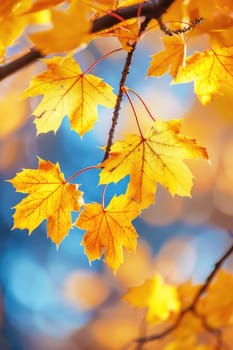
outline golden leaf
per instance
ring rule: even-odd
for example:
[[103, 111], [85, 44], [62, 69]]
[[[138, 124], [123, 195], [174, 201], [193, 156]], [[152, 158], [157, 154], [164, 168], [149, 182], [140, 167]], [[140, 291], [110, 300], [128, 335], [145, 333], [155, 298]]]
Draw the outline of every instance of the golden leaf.
[[224, 270], [220, 270], [215, 280], [209, 287], [204, 297], [200, 299], [197, 305], [199, 313], [205, 317], [205, 319], [209, 326], [216, 329], [228, 326], [233, 325], [233, 296], [232, 292], [233, 286], [233, 278], [232, 274]]
[[194, 81], [194, 90], [197, 95], [199, 99], [204, 105], [211, 101], [213, 97], [224, 94], [221, 90], [222, 84], [227, 84], [233, 88], [233, 46], [214, 50], [209, 50], [201, 53], [197, 52], [191, 56], [187, 58], [185, 63], [185, 67], [180, 69], [173, 83], [178, 83]]
[[168, 319], [171, 313], [171, 312], [178, 313], [180, 309], [180, 304], [177, 293], [176, 288], [168, 284], [165, 284], [162, 277], [160, 275], [156, 275], [153, 279], [146, 280], [142, 285], [136, 287], [130, 288], [128, 292], [124, 295], [122, 299], [139, 308], [147, 307], [146, 320], [149, 324], [159, 323]]
[[152, 55], [152, 59], [147, 74], [149, 76], [161, 76], [168, 71], [173, 78], [175, 78], [181, 65], [183, 66], [185, 54], [185, 43], [182, 36], [167, 36], [163, 38], [163, 42], [166, 50], [160, 52], [154, 55]]
[[39, 162], [38, 169], [24, 169], [8, 182], [11, 182], [18, 192], [26, 193], [28, 196], [21, 200], [15, 207], [16, 210], [14, 214], [14, 228], [24, 229], [28, 229], [30, 235], [46, 218], [48, 220], [47, 225], [48, 235], [54, 243], [58, 246], [68, 233], [72, 225], [71, 218], [71, 211], [79, 211], [83, 202], [82, 197], [82, 193], [78, 190], [76, 185], [67, 183], [65, 181], [63, 173], [61, 173], [60, 168], [58, 164], [54, 164], [48, 161], [40, 159]]
[[126, 196], [122, 195], [117, 197], [113, 197], [111, 201], [105, 209], [101, 204], [95, 203], [86, 205], [84, 210], [81, 213], [76, 223], [79, 228], [87, 230], [87, 232], [84, 236], [82, 244], [85, 248], [85, 253], [87, 254], [89, 261], [100, 259], [103, 254], [105, 255], [105, 261], [109, 267], [116, 271], [123, 261], [123, 252], [122, 248], [124, 247], [128, 250], [135, 252], [137, 240], [137, 234], [131, 222], [134, 218], [138, 216], [139, 212], [138, 206], [135, 202], [131, 202]]
[[72, 129], [81, 135], [81, 136], [92, 128], [94, 123], [98, 117], [97, 112], [97, 103], [109, 107], [113, 107], [115, 103], [115, 96], [112, 91], [112, 87], [106, 83], [100, 78], [94, 75], [84, 73], [81, 69], [76, 61], [70, 56], [64, 57], [54, 57], [45, 61], [48, 67], [47, 71], [43, 72], [34, 78], [30, 83], [30, 85], [24, 93], [24, 97], [31, 96], [44, 95], [43, 99], [33, 113], [35, 116], [35, 122], [37, 129], [37, 134], [44, 133], [51, 131], [57, 132], [65, 115], [68, 115]]
[[75, 49], [86, 43], [90, 40], [91, 36], [89, 33], [91, 24], [88, 18], [90, 11], [90, 6], [81, 0], [74, 0], [66, 11], [56, 10], [51, 10], [51, 19], [53, 26], [52, 28], [44, 31], [34, 33], [30, 35], [30, 38], [34, 43], [37, 48], [45, 54], [53, 53], [58, 52], [62, 52]]
[[110, 157], [98, 166], [104, 169], [100, 172], [100, 184], [106, 184], [113, 182], [117, 182], [129, 174], [130, 180], [127, 191], [127, 195], [137, 201], [143, 208], [154, 202], [154, 196], [158, 182], [168, 189], [172, 195], [177, 194], [184, 196], [190, 196], [192, 184], [192, 173], [184, 163], [183, 159], [204, 158], [208, 157], [205, 149], [201, 147], [193, 140], [181, 135], [182, 120], [172, 120], [165, 122], [159, 119], [150, 126], [150, 128], [144, 136], [136, 135], [128, 135], [125, 141], [116, 142], [111, 148]]
[[12, 45], [17, 38], [21, 35], [27, 24], [26, 18], [20, 15], [25, 9], [29, 8], [31, 4], [31, 0], [8, 0], [6, 1], [1, 1], [0, 4], [0, 59], [5, 56], [5, 54], [7, 47]]

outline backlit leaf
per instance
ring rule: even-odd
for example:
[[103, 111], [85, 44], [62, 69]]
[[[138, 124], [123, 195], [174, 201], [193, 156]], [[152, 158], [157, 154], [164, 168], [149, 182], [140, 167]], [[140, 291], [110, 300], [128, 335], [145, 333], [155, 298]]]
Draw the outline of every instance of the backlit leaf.
[[140, 308], [145, 307], [147, 308], [146, 321], [151, 324], [158, 323], [167, 320], [172, 312], [178, 313], [180, 309], [180, 304], [177, 293], [176, 288], [168, 284], [164, 283], [163, 279], [160, 275], [156, 275], [153, 279], [146, 280], [142, 285], [136, 287], [130, 288], [128, 292], [123, 296], [123, 300], [124, 300], [135, 306]]
[[128, 135], [125, 141], [116, 142], [111, 148], [110, 157], [99, 166], [104, 168], [100, 174], [100, 184], [106, 184], [112, 182], [117, 182], [129, 174], [130, 180], [127, 191], [127, 195], [135, 199], [143, 208], [154, 202], [154, 197], [157, 183], [162, 184], [172, 195], [177, 194], [184, 196], [190, 196], [193, 175], [189, 169], [184, 163], [184, 159], [203, 158], [207, 158], [207, 154], [204, 148], [199, 146], [195, 141], [186, 137], [181, 134], [182, 120], [172, 120], [165, 122], [158, 119], [150, 128], [144, 136], [136, 135]]
[[27, 24], [26, 18], [20, 15], [21, 12], [30, 7], [31, 0], [9, 0], [5, 1], [0, 1], [0, 59], [5, 56], [5, 54], [7, 47], [12, 45], [17, 38], [21, 35], [24, 29]]
[[217, 275], [216, 279], [213, 282], [209, 287], [204, 297], [199, 300], [198, 307], [198, 312], [205, 317], [206, 322], [213, 328], [219, 328], [228, 326], [233, 325], [233, 292], [232, 294], [233, 286], [233, 277], [231, 273], [223, 270], [221, 270]]
[[68, 233], [72, 223], [71, 220], [71, 211], [78, 211], [83, 203], [82, 196], [82, 192], [79, 191], [76, 185], [65, 182], [64, 176], [61, 172], [58, 164], [54, 164], [48, 161], [40, 159], [39, 162], [38, 169], [24, 169], [8, 182], [11, 182], [18, 192], [26, 193], [28, 196], [21, 200], [15, 207], [16, 210], [14, 216], [14, 228], [24, 229], [28, 229], [30, 235], [45, 219], [49, 220], [47, 222], [48, 237], [58, 246]]
[[222, 89], [222, 84], [229, 84], [233, 89], [233, 46], [214, 50], [209, 50], [202, 53], [196, 52], [191, 56], [187, 58], [185, 63], [185, 67], [180, 69], [173, 83], [178, 83], [194, 81], [194, 90], [197, 95], [199, 99], [204, 105], [211, 101], [214, 97], [223, 94]]
[[64, 57], [54, 57], [45, 61], [47, 65], [48, 70], [40, 74], [33, 79], [24, 94], [24, 97], [31, 96], [44, 95], [43, 99], [33, 113], [35, 116], [35, 122], [38, 134], [50, 131], [56, 132], [60, 126], [65, 115], [68, 115], [72, 129], [81, 135], [81, 136], [92, 128], [94, 123], [98, 117], [97, 112], [97, 105], [100, 104], [109, 107], [113, 107], [115, 103], [115, 96], [112, 91], [112, 87], [106, 83], [100, 78], [94, 75], [83, 73], [77, 62], [70, 56]]
[[132, 49], [133, 44], [138, 41], [139, 37], [139, 25], [138, 20], [134, 18], [123, 22], [118, 24], [107, 30], [102, 31], [97, 34], [97, 36], [112, 36], [117, 37], [121, 44], [124, 50], [129, 51], [133, 50]]
[[185, 48], [185, 43], [182, 36], [166, 36], [162, 39], [166, 49], [154, 55], [152, 55], [152, 59], [147, 74], [149, 76], [161, 76], [168, 71], [173, 78], [175, 78], [180, 67], [184, 64]]
[[88, 16], [90, 12], [90, 6], [81, 0], [73, 0], [71, 4], [68, 9], [63, 11], [59, 10], [51, 10], [51, 19], [53, 27], [50, 29], [44, 31], [32, 33], [29, 38], [34, 42], [35, 46], [45, 54], [59, 52], [63, 52], [69, 50], [75, 49], [88, 42], [91, 37], [89, 33], [90, 27], [91, 25]]
[[135, 202], [131, 202], [126, 196], [121, 195], [117, 197], [113, 197], [111, 201], [105, 209], [101, 204], [95, 203], [86, 205], [84, 210], [81, 213], [76, 223], [79, 228], [87, 230], [87, 231], [83, 238], [82, 244], [85, 248], [85, 253], [87, 254], [89, 261], [100, 259], [102, 255], [105, 255], [105, 261], [109, 267], [116, 271], [123, 261], [123, 247], [130, 251], [135, 251], [137, 240], [137, 234], [131, 223], [132, 220], [138, 216], [139, 212], [138, 206]]

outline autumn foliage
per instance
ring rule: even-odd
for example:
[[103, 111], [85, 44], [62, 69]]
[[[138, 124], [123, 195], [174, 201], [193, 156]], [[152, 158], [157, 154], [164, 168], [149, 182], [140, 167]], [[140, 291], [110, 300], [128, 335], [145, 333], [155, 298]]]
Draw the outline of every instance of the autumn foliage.
[[[33, 77], [29, 77], [28, 86], [23, 93], [22, 99], [41, 97], [33, 102], [35, 107], [32, 111], [37, 136], [49, 132], [57, 133], [65, 117], [69, 120], [70, 129], [81, 138], [93, 128], [100, 117], [99, 106], [107, 107], [114, 116], [102, 149], [102, 160], [80, 169], [66, 178], [59, 164], [38, 157], [38, 168], [21, 170], [11, 179], [6, 179], [25, 197], [14, 206], [13, 229], [26, 229], [30, 235], [42, 222], [46, 221], [48, 236], [58, 248], [73, 227], [83, 230], [82, 246], [89, 262], [102, 259], [116, 276], [127, 252], [136, 252], [139, 235], [136, 231], [133, 221], [147, 208], [156, 203], [157, 186], [161, 186], [173, 196], [191, 197], [193, 182], [192, 164], [198, 159], [210, 164], [208, 149], [185, 131], [183, 118], [167, 120], [149, 109], [143, 98], [137, 91], [137, 84], [128, 87], [126, 80], [131, 67], [131, 61], [138, 44], [149, 32], [161, 36], [163, 48], [151, 56], [148, 69], [143, 76], [156, 78], [170, 74], [171, 84], [193, 83], [194, 91], [203, 109], [214, 100], [233, 87], [233, 0], [146, 1], [132, 0], [98, 0], [94, 1], [78, 0], [10, 0], [0, 2], [0, 54], [3, 75], [8, 63], [6, 51], [27, 29], [27, 40], [41, 58], [44, 70]], [[232, 290], [233, 284], [232, 275], [221, 269], [221, 265], [233, 250], [231, 246], [202, 285], [189, 281], [177, 286], [166, 282], [166, 278], [157, 273], [140, 285], [131, 287], [121, 298], [121, 303], [128, 303], [137, 308], [145, 310], [145, 322], [154, 327], [152, 333], [131, 340], [129, 347], [147, 345], [149, 350], [151, 342], [165, 340], [158, 348], [166, 350], [218, 350], [231, 349], [224, 344], [221, 330], [232, 325], [233, 301], [232, 292], [222, 299], [223, 289]], [[99, 63], [109, 57], [124, 53], [126, 58], [117, 91], [100, 76], [93, 73]], [[89, 65], [77, 62], [76, 50], [88, 50], [88, 46], [100, 38], [116, 37], [120, 45], [105, 53]], [[120, 117], [123, 95], [130, 107], [137, 127], [137, 132], [129, 131], [124, 138], [114, 139], [116, 126]], [[94, 170], [98, 172], [102, 198], [100, 202], [86, 201], [86, 195], [78, 176]], [[110, 184], [117, 184], [125, 179], [127, 183], [121, 194], [113, 193], [107, 204], [106, 195]], [[195, 41], [199, 38], [206, 38], [202, 51], [195, 51]], [[151, 2], [154, 6], [154, 13], [142, 16]], [[144, 112], [139, 114], [136, 100], [141, 104]], [[135, 9], [129, 17], [124, 17], [130, 9]], [[99, 31], [93, 28], [102, 21]], [[111, 25], [112, 17], [117, 23]], [[145, 127], [143, 119], [148, 119]]]

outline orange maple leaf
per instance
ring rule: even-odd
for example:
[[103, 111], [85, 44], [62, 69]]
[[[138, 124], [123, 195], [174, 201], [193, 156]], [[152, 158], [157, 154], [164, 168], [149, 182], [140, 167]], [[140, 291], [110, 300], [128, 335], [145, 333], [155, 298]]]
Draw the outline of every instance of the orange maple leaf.
[[106, 184], [113, 182], [117, 182], [129, 174], [130, 180], [127, 191], [127, 195], [135, 199], [143, 208], [154, 202], [154, 196], [158, 182], [168, 189], [172, 195], [177, 194], [184, 196], [190, 196], [192, 184], [192, 173], [184, 163], [183, 159], [202, 158], [208, 158], [206, 151], [203, 147], [201, 147], [193, 140], [181, 135], [182, 120], [172, 120], [165, 122], [159, 119], [151, 125], [148, 131], [143, 137], [139, 135], [128, 135], [125, 141], [117, 142], [111, 147], [110, 156], [107, 160], [100, 164], [99, 167], [103, 168], [100, 174], [100, 184]]
[[129, 20], [121, 22], [118, 24], [109, 29], [105, 30], [102, 31], [96, 34], [97, 38], [99, 36], [112, 36], [117, 37], [121, 44], [124, 50], [129, 51], [131, 51], [133, 46], [138, 39], [139, 41], [139, 23], [137, 19], [134, 18]]
[[173, 36], [171, 37], [167, 36], [163, 38], [163, 42], [165, 46], [166, 50], [160, 52], [154, 55], [152, 55], [152, 59], [147, 74], [149, 76], [161, 76], [169, 70], [171, 77], [175, 78], [178, 72], [179, 68], [183, 65], [184, 61], [185, 53], [185, 43], [182, 36]]
[[207, 324], [212, 328], [217, 329], [233, 325], [233, 292], [232, 294], [233, 286], [233, 277], [231, 273], [223, 270], [221, 270], [218, 274], [216, 278], [213, 282], [208, 288], [208, 290], [204, 297], [200, 299], [197, 305], [198, 313], [203, 316]]
[[139, 213], [139, 209], [137, 203], [130, 201], [126, 196], [122, 195], [117, 197], [113, 197], [111, 201], [105, 209], [101, 204], [95, 203], [86, 205], [84, 210], [81, 213], [76, 223], [79, 228], [87, 230], [87, 232], [83, 238], [82, 244], [85, 248], [85, 253], [87, 254], [89, 261], [100, 259], [103, 254], [105, 255], [105, 261], [109, 267], [116, 271], [123, 261], [123, 246], [128, 250], [135, 252], [137, 240], [137, 234], [131, 223], [132, 220], [137, 217]]
[[128, 292], [124, 295], [122, 299], [137, 307], [147, 307], [146, 320], [149, 324], [159, 323], [168, 319], [172, 311], [173, 312], [178, 313], [180, 309], [180, 304], [176, 288], [168, 284], [164, 283], [162, 276], [156, 275], [153, 279], [149, 279], [145, 281], [142, 285], [136, 287], [130, 288]]
[[35, 77], [30, 83], [30, 85], [24, 93], [24, 97], [31, 96], [44, 95], [43, 99], [33, 113], [36, 117], [35, 122], [37, 129], [37, 134], [44, 133], [50, 131], [57, 131], [65, 115], [69, 116], [71, 128], [81, 135], [81, 136], [92, 128], [94, 123], [98, 117], [97, 112], [97, 105], [99, 104], [108, 107], [114, 107], [116, 96], [112, 91], [112, 87], [106, 83], [100, 78], [94, 75], [86, 74], [81, 69], [77, 62], [69, 55], [65, 57], [54, 57], [50, 59], [44, 60], [48, 66], [48, 70]]
[[54, 243], [58, 246], [68, 233], [72, 225], [71, 218], [71, 211], [79, 211], [83, 202], [82, 197], [82, 192], [79, 191], [77, 185], [66, 183], [63, 175], [58, 164], [54, 164], [48, 161], [40, 159], [39, 162], [38, 169], [24, 169], [8, 182], [11, 182], [18, 192], [26, 193], [29, 195], [21, 200], [15, 207], [16, 210], [14, 214], [14, 228], [24, 229], [28, 229], [30, 235], [41, 223], [44, 219], [48, 219], [47, 225], [48, 235]]
[[21, 35], [27, 24], [27, 21], [25, 17], [21, 16], [21, 13], [30, 6], [31, 1], [27, 0], [10, 0], [6, 1], [1, 1], [0, 4], [0, 63], [3, 56], [4, 58], [7, 47], [13, 44], [14, 41]]
[[30, 38], [34, 43], [37, 48], [45, 54], [57, 52], [62, 52], [75, 49], [82, 45], [87, 43], [90, 40], [91, 36], [89, 33], [91, 24], [88, 18], [90, 11], [90, 5], [86, 4], [85, 1], [79, 0], [73, 0], [71, 4], [67, 10], [63, 11], [51, 10], [51, 19], [53, 27], [47, 30], [30, 34]]
[[173, 83], [178, 83], [194, 81], [194, 90], [197, 95], [199, 99], [204, 105], [211, 101], [213, 97], [219, 95], [223, 95], [223, 92], [221, 90], [222, 84], [227, 84], [233, 87], [233, 46], [214, 50], [212, 49], [206, 51], [202, 53], [196, 52], [191, 56], [186, 59], [185, 63], [185, 67], [180, 69]]

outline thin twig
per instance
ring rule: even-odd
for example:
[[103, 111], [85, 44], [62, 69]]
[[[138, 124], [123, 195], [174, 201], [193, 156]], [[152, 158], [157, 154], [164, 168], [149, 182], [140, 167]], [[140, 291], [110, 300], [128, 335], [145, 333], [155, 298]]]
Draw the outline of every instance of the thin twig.
[[[132, 47], [131, 51], [127, 54], [123, 70], [122, 71], [121, 78], [119, 83], [119, 87], [115, 106], [112, 119], [112, 124], [110, 129], [106, 148], [104, 156], [103, 161], [107, 159], [109, 156], [110, 149], [112, 145], [116, 126], [118, 121], [123, 95], [123, 89], [122, 89], [125, 84], [128, 73], [129, 73], [133, 55], [137, 45], [137, 40], [132, 46]], [[142, 23], [139, 32], [139, 36], [144, 32], [147, 26], [151, 20], [150, 18], [145, 18], [145, 19]]]
[[197, 293], [192, 303], [192, 308], [189, 309], [195, 309], [195, 308], [201, 296], [205, 293], [213, 279], [214, 279], [221, 266], [230, 255], [232, 254], [233, 250], [233, 244], [226, 252], [215, 264], [213, 269], [206, 279], [205, 282]]

